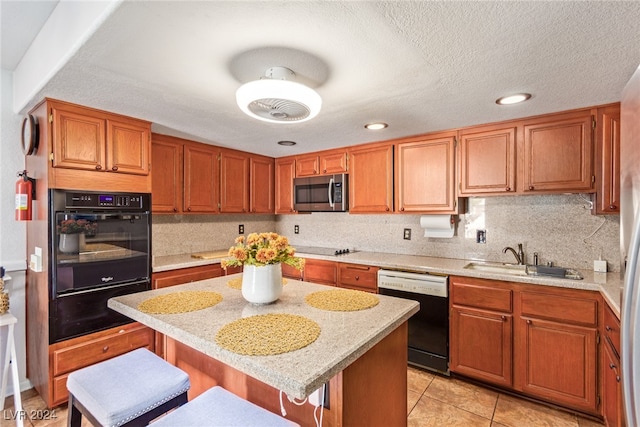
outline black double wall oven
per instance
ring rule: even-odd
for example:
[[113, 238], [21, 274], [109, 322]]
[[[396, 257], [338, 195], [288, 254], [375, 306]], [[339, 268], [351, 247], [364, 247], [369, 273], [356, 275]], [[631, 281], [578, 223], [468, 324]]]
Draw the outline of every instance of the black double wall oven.
[[50, 193], [49, 223], [50, 227], [49, 234], [51, 267], [49, 271], [49, 339], [51, 344], [60, 341], [132, 322], [132, 320], [108, 308], [107, 303], [109, 298], [150, 289], [151, 259], [151, 196], [147, 193], [86, 192], [58, 190], [52, 189]]

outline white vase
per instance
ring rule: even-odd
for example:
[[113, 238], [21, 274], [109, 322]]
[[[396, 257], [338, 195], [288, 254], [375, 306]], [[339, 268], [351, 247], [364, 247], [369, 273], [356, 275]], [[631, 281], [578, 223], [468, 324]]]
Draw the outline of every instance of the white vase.
[[59, 243], [59, 248], [60, 252], [70, 254], [75, 254], [79, 253], [79, 234], [60, 234]]
[[256, 304], [268, 304], [276, 301], [280, 296], [282, 292], [282, 275], [281, 264], [271, 264], [263, 266], [245, 265], [243, 269], [242, 284], [242, 295], [248, 302]]

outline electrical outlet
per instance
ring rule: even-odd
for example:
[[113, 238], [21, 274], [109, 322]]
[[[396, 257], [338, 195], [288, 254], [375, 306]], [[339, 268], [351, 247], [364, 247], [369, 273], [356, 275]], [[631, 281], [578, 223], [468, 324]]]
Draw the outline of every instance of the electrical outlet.
[[310, 394], [308, 398], [308, 402], [312, 405], [317, 408], [321, 403], [321, 394], [323, 390], [322, 387]]
[[476, 241], [477, 243], [486, 244], [486, 230], [485, 230], [480, 229], [476, 230]]
[[244, 234], [244, 225], [242, 224], [240, 224], [238, 228], [238, 234]]
[[406, 240], [411, 240], [411, 229], [409, 228], [405, 228], [403, 234], [403, 238]]
[[299, 225], [294, 225], [294, 234], [299, 234]]

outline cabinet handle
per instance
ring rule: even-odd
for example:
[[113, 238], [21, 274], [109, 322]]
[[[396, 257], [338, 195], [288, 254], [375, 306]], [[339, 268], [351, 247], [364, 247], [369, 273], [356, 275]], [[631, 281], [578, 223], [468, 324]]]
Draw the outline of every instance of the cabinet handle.
[[359, 276], [355, 276], [355, 279], [356, 281], [359, 280]]
[[326, 173], [327, 172], [325, 168], [323, 171], [323, 173]]
[[611, 331], [613, 329], [609, 326], [605, 326], [605, 330], [607, 331]]
[[614, 210], [618, 209], [617, 208], [617, 206], [615, 205], [611, 205], [610, 204], [609, 209]]
[[113, 166], [112, 169], [112, 171], [118, 171], [118, 167], [117, 166]]
[[505, 321], [507, 320], [507, 317], [504, 315], [502, 315], [501, 318], [504, 322]]
[[507, 191], [511, 191], [511, 188], [510, 187], [506, 187], [505, 191], [506, 190]]
[[610, 363], [609, 367], [611, 368], [609, 369], [614, 369], [616, 368], [615, 364], [611, 363]]
[[187, 210], [188, 211], [190, 212], [191, 211], [191, 207], [188, 207]]
[[122, 329], [117, 332], [120, 334], [127, 332], [123, 329]]
[[102, 170], [102, 166], [100, 165], [96, 165], [95, 168], [97, 170]]
[[534, 186], [529, 186], [529, 190], [534, 190]]
[[173, 208], [173, 211], [176, 212], [178, 211], [177, 208]]
[[399, 210], [403, 211], [406, 209], [403, 207]]
[[532, 324], [532, 321], [531, 320], [527, 320], [526, 323], [530, 325]]
[[620, 376], [616, 376], [616, 380], [619, 384], [620, 380]]
[[386, 207], [385, 210], [388, 211], [391, 209], [388, 207]]
[[103, 353], [105, 353], [109, 350], [109, 346], [105, 346], [104, 348], [103, 346]]

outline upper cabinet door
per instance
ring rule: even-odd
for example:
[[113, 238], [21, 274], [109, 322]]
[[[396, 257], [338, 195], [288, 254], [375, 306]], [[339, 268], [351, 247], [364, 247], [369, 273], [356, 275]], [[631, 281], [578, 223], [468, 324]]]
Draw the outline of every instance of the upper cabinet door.
[[597, 145], [596, 156], [597, 162], [596, 169], [598, 177], [597, 183], [595, 208], [597, 214], [611, 214], [620, 212], [620, 104], [599, 108], [596, 123], [596, 137]]
[[393, 211], [393, 144], [389, 143], [374, 144], [348, 150], [350, 162], [349, 187], [349, 212], [354, 213], [384, 213]]
[[274, 179], [274, 159], [270, 158], [252, 156], [250, 160], [250, 211], [253, 213], [274, 213], [275, 188]]
[[166, 140], [161, 136], [155, 136], [152, 145], [152, 163], [153, 167], [152, 180], [152, 212], [157, 213], [162, 212], [177, 213], [182, 211], [183, 155], [183, 144]]
[[249, 157], [245, 153], [227, 150], [222, 150], [220, 158], [220, 213], [245, 213], [249, 211]]
[[548, 191], [593, 191], [593, 159], [592, 116], [589, 111], [578, 112], [524, 121], [524, 153], [523, 192]]
[[455, 213], [456, 204], [455, 191], [455, 175], [454, 171], [455, 157], [455, 134], [446, 134], [424, 140], [397, 144], [396, 171], [396, 209], [400, 212], [422, 212]]
[[319, 174], [319, 158], [317, 154], [307, 156], [298, 156], [296, 159], [296, 177], [310, 176]]
[[111, 120], [107, 120], [107, 169], [114, 172], [144, 175], [148, 175], [150, 162], [149, 159], [151, 149], [150, 134], [150, 126], [141, 125], [134, 122]]
[[460, 132], [460, 196], [470, 196], [488, 193], [510, 193], [516, 191], [516, 126], [499, 129], [485, 129], [481, 128], [467, 129]]
[[295, 213], [294, 206], [293, 185], [293, 181], [295, 177], [296, 169], [296, 160], [292, 157], [285, 158], [279, 158], [275, 160], [275, 213], [280, 214], [284, 214]]
[[106, 143], [105, 120], [94, 115], [84, 114], [81, 109], [70, 107], [66, 109], [57, 107], [52, 109], [53, 119], [53, 167], [57, 167], [88, 170], [96, 170], [100, 171], [106, 169]]
[[219, 189], [219, 150], [215, 147], [207, 147], [203, 145], [187, 144], [184, 148], [184, 192], [183, 209], [185, 212], [200, 213], [218, 213]]
[[345, 150], [338, 150], [328, 153], [324, 153], [319, 156], [320, 170], [322, 174], [339, 174], [348, 172], [347, 154]]

